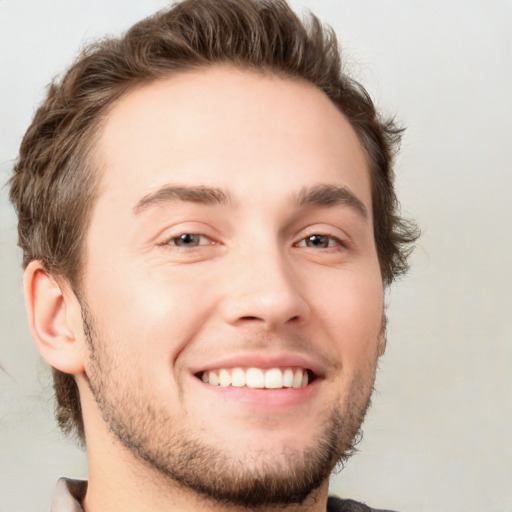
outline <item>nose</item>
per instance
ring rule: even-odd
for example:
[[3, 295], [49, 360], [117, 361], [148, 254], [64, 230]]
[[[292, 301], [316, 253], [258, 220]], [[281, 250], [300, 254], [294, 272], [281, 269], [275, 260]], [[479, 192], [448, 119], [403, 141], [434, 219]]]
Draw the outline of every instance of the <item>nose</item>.
[[239, 254], [230, 260], [222, 308], [225, 321], [232, 325], [252, 324], [260, 326], [267, 330], [274, 330], [286, 324], [292, 324], [299, 325], [307, 322], [310, 312], [310, 307], [304, 295], [300, 277], [294, 270], [290, 262], [277, 247], [264, 251], [252, 249]]

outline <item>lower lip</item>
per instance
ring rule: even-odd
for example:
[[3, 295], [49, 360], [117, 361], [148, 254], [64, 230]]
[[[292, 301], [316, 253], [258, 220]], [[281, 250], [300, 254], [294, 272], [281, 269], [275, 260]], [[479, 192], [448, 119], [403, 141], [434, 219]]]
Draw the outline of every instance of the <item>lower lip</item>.
[[213, 395], [222, 400], [229, 401], [233, 401], [257, 408], [268, 409], [280, 409], [299, 406], [308, 402], [317, 392], [321, 383], [321, 379], [317, 378], [305, 387], [299, 388], [263, 389], [260, 388], [256, 389], [244, 387], [224, 387], [211, 385], [203, 382], [197, 378], [193, 377], [194, 381], [205, 391]]

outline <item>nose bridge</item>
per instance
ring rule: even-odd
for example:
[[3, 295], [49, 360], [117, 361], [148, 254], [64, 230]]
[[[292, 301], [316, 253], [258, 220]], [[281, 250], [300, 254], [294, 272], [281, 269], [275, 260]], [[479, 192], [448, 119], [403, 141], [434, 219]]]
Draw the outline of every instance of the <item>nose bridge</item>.
[[229, 279], [230, 283], [225, 298], [227, 320], [231, 323], [252, 321], [259, 322], [269, 329], [274, 328], [291, 321], [302, 322], [308, 317], [309, 308], [301, 292], [300, 283], [295, 275], [288, 256], [277, 240], [268, 240], [264, 243], [252, 243], [241, 246], [233, 255], [230, 262], [231, 270]]

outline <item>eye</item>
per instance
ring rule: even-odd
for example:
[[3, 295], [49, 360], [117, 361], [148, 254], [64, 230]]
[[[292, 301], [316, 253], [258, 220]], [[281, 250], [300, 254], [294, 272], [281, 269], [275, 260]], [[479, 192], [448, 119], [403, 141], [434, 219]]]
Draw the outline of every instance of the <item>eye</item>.
[[334, 247], [339, 246], [343, 246], [343, 243], [338, 239], [334, 237], [326, 235], [318, 234], [313, 234], [301, 240], [297, 245], [298, 246], [314, 248], [320, 249]]
[[171, 239], [166, 244], [170, 245], [183, 248], [193, 248], [202, 245], [209, 245], [213, 243], [209, 238], [204, 235], [189, 233], [184, 233], [180, 235]]

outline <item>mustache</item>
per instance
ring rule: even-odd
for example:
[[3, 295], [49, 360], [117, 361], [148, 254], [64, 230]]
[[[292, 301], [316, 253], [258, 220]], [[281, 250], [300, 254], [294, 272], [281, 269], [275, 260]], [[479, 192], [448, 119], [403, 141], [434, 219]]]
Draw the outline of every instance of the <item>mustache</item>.
[[232, 337], [212, 338], [200, 339], [195, 343], [190, 344], [185, 350], [199, 351], [202, 359], [216, 358], [220, 353], [234, 355], [248, 353], [263, 357], [275, 354], [292, 354], [314, 360], [317, 366], [321, 366], [326, 371], [335, 371], [341, 367], [340, 357], [335, 350], [320, 342], [316, 342], [309, 336], [298, 333], [293, 334], [279, 335], [275, 333], [265, 332]]

